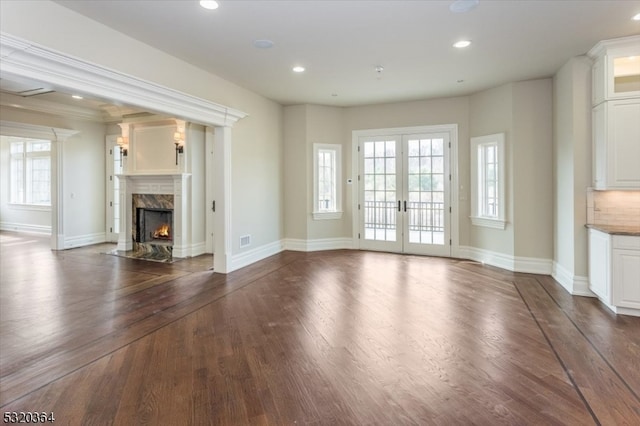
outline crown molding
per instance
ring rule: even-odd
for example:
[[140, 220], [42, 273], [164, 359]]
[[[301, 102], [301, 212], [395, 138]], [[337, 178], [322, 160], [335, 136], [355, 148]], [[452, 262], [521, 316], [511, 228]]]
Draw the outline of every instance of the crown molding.
[[182, 118], [199, 124], [229, 127], [248, 115], [244, 112], [177, 91], [166, 87], [61, 53], [3, 32], [0, 35], [0, 77], [9, 79], [13, 76], [38, 80], [68, 90], [86, 94], [151, 111]]
[[622, 37], [614, 39], [604, 40], [599, 42], [593, 47], [588, 51], [587, 56], [593, 59], [605, 54], [608, 49], [623, 48], [627, 48], [632, 51], [637, 50], [637, 47], [640, 43], [640, 35], [634, 35], [632, 36]]

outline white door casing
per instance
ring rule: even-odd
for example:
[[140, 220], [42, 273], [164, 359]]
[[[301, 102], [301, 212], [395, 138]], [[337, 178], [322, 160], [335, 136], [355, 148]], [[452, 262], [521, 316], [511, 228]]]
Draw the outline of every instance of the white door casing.
[[457, 124], [353, 131], [353, 166], [355, 187], [353, 193], [353, 239], [355, 248], [442, 256], [451, 256], [457, 252], [458, 242], [457, 159]]

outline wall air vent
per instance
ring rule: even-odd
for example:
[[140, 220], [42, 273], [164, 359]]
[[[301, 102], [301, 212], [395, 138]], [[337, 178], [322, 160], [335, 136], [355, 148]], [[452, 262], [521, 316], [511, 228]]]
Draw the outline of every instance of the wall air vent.
[[247, 247], [251, 245], [251, 235], [240, 236], [240, 248]]

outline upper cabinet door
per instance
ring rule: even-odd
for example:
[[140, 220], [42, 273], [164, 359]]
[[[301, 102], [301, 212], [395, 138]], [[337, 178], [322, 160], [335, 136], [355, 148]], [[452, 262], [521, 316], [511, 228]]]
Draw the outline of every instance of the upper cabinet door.
[[604, 101], [640, 97], [640, 36], [633, 36], [612, 40], [601, 41], [589, 52], [589, 56], [595, 61], [592, 71], [592, 106], [597, 105]]
[[640, 98], [606, 101], [593, 108], [592, 122], [593, 128], [593, 163], [594, 188], [603, 190], [608, 189], [629, 189], [636, 190], [640, 189]]

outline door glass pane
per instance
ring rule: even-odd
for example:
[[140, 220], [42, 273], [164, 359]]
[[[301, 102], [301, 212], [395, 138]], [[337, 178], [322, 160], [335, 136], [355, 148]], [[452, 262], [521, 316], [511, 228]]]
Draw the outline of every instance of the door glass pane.
[[364, 202], [364, 239], [382, 241], [396, 241], [397, 205], [396, 184], [396, 141], [366, 141], [363, 148], [364, 156], [363, 168], [365, 193]]
[[424, 139], [408, 139], [408, 164], [408, 197], [407, 214], [409, 238], [409, 243], [444, 245], [444, 227], [445, 223], [444, 208], [444, 140], [440, 138], [428, 138]]

